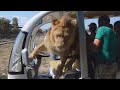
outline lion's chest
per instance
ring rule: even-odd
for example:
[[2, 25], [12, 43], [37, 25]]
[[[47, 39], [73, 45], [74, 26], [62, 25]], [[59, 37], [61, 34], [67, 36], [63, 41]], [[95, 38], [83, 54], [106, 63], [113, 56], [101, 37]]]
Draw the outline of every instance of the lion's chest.
[[59, 51], [53, 46], [49, 46], [48, 51], [60, 56], [63, 52], [64, 51]]

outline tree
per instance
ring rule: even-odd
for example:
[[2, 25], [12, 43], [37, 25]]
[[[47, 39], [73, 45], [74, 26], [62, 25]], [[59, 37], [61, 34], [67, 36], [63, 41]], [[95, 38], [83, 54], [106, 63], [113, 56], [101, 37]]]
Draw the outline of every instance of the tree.
[[8, 34], [6, 33], [10, 33], [11, 30], [10, 25], [10, 20], [3, 17], [1, 18], [0, 19], [0, 27], [1, 33]]
[[18, 20], [15, 16], [12, 20], [12, 21], [13, 30], [11, 30], [15, 33], [19, 32]]

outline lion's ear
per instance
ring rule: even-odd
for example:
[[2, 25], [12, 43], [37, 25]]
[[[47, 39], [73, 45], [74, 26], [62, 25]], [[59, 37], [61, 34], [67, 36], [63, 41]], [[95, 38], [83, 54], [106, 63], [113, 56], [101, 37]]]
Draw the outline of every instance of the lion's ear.
[[60, 23], [58, 20], [59, 19], [55, 19], [53, 20], [52, 21], [52, 25], [56, 25]]

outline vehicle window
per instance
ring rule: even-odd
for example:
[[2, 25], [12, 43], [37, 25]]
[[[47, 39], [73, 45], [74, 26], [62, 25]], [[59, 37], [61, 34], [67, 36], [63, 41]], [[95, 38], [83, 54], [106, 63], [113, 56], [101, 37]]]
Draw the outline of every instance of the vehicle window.
[[[12, 53], [11, 53], [10, 64], [9, 64], [9, 72], [22, 72], [22, 59], [21, 59], [21, 50], [22, 50], [22, 44], [23, 44], [24, 38], [26, 36], [22, 32], [21, 33], [19, 33], [18, 37], [17, 37], [16, 42], [17, 42], [17, 40], [19, 41], [18, 43], [15, 43], [14, 47], [13, 47]], [[20, 39], [18, 40], [18, 39]], [[19, 41], [20, 40], [20, 41]]]

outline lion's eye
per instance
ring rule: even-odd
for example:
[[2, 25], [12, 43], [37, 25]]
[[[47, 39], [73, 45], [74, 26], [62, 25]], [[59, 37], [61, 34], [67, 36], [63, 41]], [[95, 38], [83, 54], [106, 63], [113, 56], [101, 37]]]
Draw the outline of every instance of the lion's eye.
[[64, 37], [69, 37], [69, 34], [67, 33], [63, 34], [66, 36]]
[[68, 37], [70, 36], [65, 36], [66, 39], [70, 38]]
[[62, 35], [58, 35], [55, 37], [60, 38], [62, 37]]
[[57, 38], [61, 36], [60, 35], [56, 35]]

